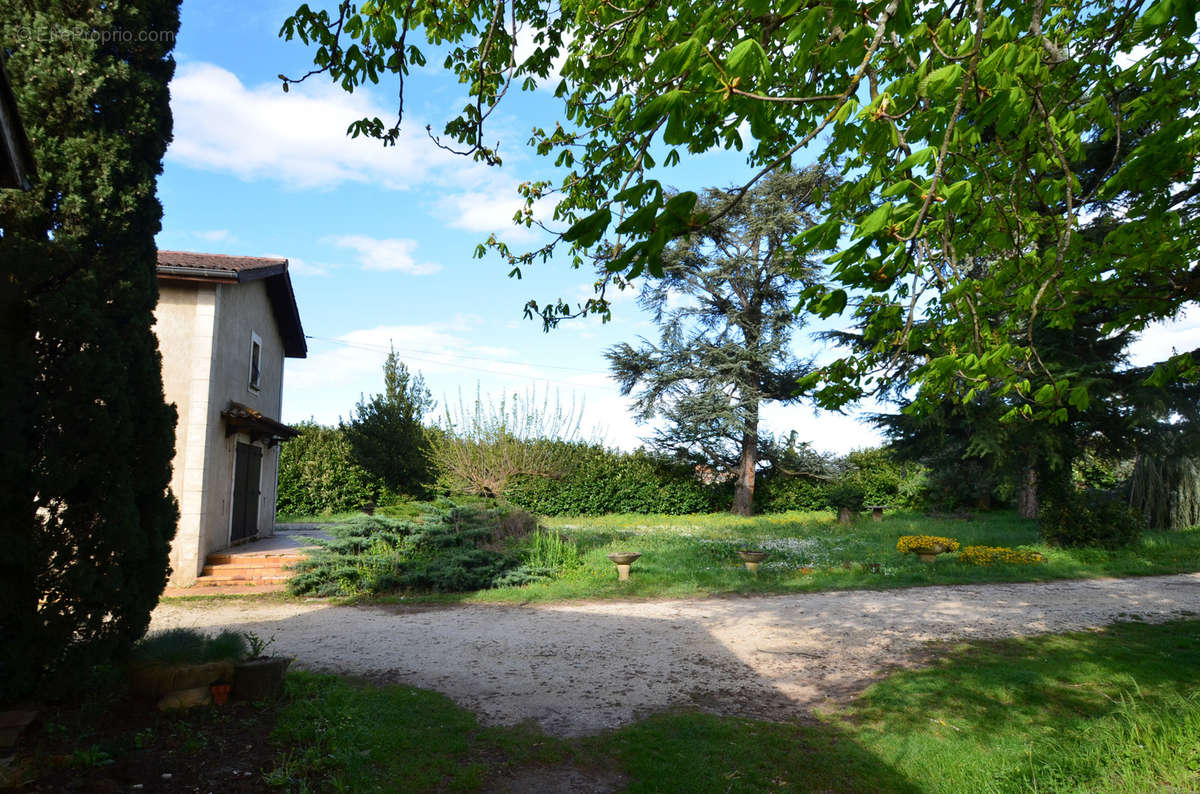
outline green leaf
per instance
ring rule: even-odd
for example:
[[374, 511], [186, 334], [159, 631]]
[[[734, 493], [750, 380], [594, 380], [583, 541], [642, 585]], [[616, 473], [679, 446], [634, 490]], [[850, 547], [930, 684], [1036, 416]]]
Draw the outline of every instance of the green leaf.
[[652, 190], [660, 188], [660, 183], [656, 180], [647, 180], [632, 185], [617, 194], [613, 197], [614, 202], [618, 202], [627, 205], [635, 205], [640, 203], [646, 194]]
[[937, 147], [931, 146], [914, 152], [907, 157], [898, 164], [895, 169], [897, 171], [907, 171], [918, 166], [923, 165], [933, 159], [938, 151]]
[[917, 187], [914, 182], [906, 179], [891, 185], [881, 191], [881, 196], [888, 198], [907, 194], [911, 189]]
[[757, 40], [747, 38], [743, 40], [733, 47], [726, 59], [726, 69], [732, 75], [745, 77], [759, 75], [767, 61], [766, 53]]
[[861, 221], [857, 228], [855, 238], [874, 234], [887, 226], [891, 219], [893, 208], [893, 203], [889, 201], [885, 203], [874, 211]]
[[586, 248], [596, 243], [603, 235], [611, 220], [611, 210], [606, 206], [572, 225], [568, 231], [563, 234], [563, 240]]
[[697, 201], [698, 197], [696, 193], [691, 191], [686, 191], [673, 196], [664, 206], [662, 215], [684, 220], [690, 218]]
[[661, 53], [655, 60], [651, 68], [652, 73], [668, 78], [679, 76], [694, 66], [703, 51], [702, 45], [694, 37], [689, 39]]
[[654, 203], [650, 203], [628, 216], [615, 230], [619, 234], [628, 234], [646, 231], [650, 229], [657, 214], [658, 206]]
[[845, 309], [848, 299], [847, 293], [843, 290], [837, 289], [820, 296], [810, 303], [809, 309], [823, 318], [827, 318], [835, 314], [839, 314]]
[[961, 78], [963, 70], [959, 64], [955, 63], [935, 70], [925, 77], [919, 84], [918, 93], [922, 96], [936, 96]]

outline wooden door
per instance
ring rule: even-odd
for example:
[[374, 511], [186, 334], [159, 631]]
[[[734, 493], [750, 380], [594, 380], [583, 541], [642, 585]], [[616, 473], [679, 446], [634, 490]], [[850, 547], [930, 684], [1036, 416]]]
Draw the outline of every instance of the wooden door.
[[231, 543], [257, 535], [257, 531], [262, 451], [260, 447], [239, 442], [236, 444], [231, 529]]

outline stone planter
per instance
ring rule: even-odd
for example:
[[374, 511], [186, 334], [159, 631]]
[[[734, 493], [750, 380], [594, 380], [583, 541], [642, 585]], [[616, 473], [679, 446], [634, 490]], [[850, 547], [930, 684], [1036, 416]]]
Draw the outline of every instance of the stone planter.
[[215, 682], [230, 680], [234, 672], [234, 664], [226, 660], [204, 663], [156, 664], [140, 665], [129, 669], [130, 688], [132, 693], [149, 697], [159, 698], [169, 693], [200, 688], [206, 689]]
[[275, 699], [281, 695], [283, 691], [285, 673], [292, 660], [290, 657], [263, 657], [244, 661], [237, 664], [233, 672], [233, 696], [241, 700], [258, 701]]

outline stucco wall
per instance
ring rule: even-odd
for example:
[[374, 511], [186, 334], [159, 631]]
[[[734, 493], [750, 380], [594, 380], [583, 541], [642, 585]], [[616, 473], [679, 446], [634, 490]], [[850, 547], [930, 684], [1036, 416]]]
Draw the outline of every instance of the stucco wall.
[[186, 584], [197, 576], [204, 563], [201, 538], [204, 533], [205, 505], [205, 477], [208, 449], [210, 405], [209, 385], [211, 380], [213, 342], [217, 309], [215, 285], [192, 282], [159, 282], [160, 297], [155, 312], [155, 328], [163, 360], [163, 377], [166, 402], [175, 404], [178, 414], [171, 488], [179, 503], [180, 520], [171, 549], [172, 582]]
[[[221, 413], [234, 400], [277, 420], [281, 417], [283, 349], [263, 280], [239, 284], [160, 281], [160, 299], [154, 315], [163, 358], [164, 389], [167, 401], [175, 404], [179, 415], [171, 487], [180, 505], [180, 523], [171, 549], [172, 585], [188, 585], [200, 574], [209, 553], [229, 546], [234, 462], [237, 442], [250, 443], [251, 439], [241, 433], [227, 437]], [[258, 443], [263, 449], [258, 516], [258, 535], [273, 534], [279, 448]], [[259, 389], [250, 388], [250, 346], [255, 333], [261, 342]]]
[[[221, 285], [218, 289], [219, 310], [216, 331], [216, 347], [221, 353], [214, 361], [211, 393], [216, 404], [217, 431], [210, 441], [212, 452], [208, 472], [210, 479], [209, 494], [221, 496], [207, 500], [208, 522], [215, 534], [207, 539], [210, 550], [228, 546], [236, 442], [250, 443], [250, 437], [239, 434], [226, 438], [219, 414], [232, 400], [247, 405], [271, 419], [279, 420], [281, 414], [283, 364], [283, 344], [277, 328], [264, 280], [235, 285]], [[258, 535], [273, 535], [279, 447], [259, 444], [263, 449], [258, 517]], [[259, 390], [249, 386], [250, 348], [254, 333], [260, 338], [261, 346]]]

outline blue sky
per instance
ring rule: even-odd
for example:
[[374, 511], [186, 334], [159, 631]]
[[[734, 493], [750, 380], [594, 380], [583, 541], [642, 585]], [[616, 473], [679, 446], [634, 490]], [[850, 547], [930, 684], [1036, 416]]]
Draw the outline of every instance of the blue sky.
[[[312, 67], [309, 48], [277, 39], [279, 27], [296, 3], [235, 4], [218, 0], [193, 0], [183, 5], [172, 94], [175, 140], [168, 152], [158, 190], [165, 210], [159, 248], [288, 258], [301, 316], [309, 341], [309, 358], [286, 362], [283, 420], [331, 423], [348, 416], [361, 395], [382, 389], [381, 365], [391, 342], [409, 367], [422, 373], [439, 404], [473, 398], [477, 383], [484, 395], [536, 391], [582, 407], [586, 436], [597, 430], [609, 445], [632, 449], [650, 429], [635, 425], [608, 371], [603, 351], [615, 343], [656, 335], [630, 295], [616, 300], [613, 322], [578, 321], [547, 334], [521, 314], [526, 300], [583, 299], [591, 294], [592, 274], [553, 262], [528, 269], [521, 281], [507, 277], [508, 267], [495, 256], [474, 260], [474, 247], [494, 232], [518, 246], [538, 243], [538, 236], [511, 226], [519, 182], [553, 175], [548, 164], [523, 147], [532, 126], [553, 125], [559, 105], [547, 90], [509, 95], [490, 128], [489, 140], [500, 140], [504, 167], [489, 168], [439, 150], [425, 136], [426, 123], [437, 131], [465, 101], [457, 80], [434, 69], [419, 70], [407, 83], [405, 125], [396, 147], [345, 137], [347, 123], [364, 115], [394, 116], [395, 84], [349, 95], [319, 76], [283, 94], [276, 74], [300, 75]], [[766, 429], [785, 434], [792, 429], [819, 449], [841, 452], [879, 442], [874, 432], [852, 415], [818, 414], [810, 406], [771, 406], [763, 413]], [[670, 183], [685, 190], [733, 184], [749, 173], [740, 154], [722, 152], [689, 159], [670, 173]], [[1183, 321], [1148, 335], [1134, 354], [1140, 359], [1200, 344], [1200, 319], [1195, 311]], [[802, 355], [829, 355], [802, 330], [795, 338]]]

